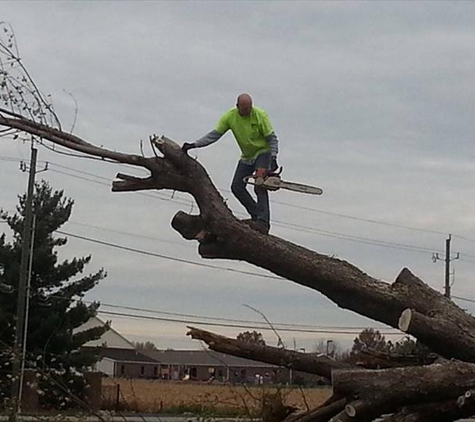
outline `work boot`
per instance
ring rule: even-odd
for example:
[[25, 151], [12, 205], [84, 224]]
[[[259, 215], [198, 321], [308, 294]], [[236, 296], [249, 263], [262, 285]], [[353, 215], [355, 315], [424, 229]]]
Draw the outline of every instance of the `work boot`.
[[246, 219], [242, 220], [244, 222], [252, 228], [257, 231], [258, 231], [263, 234], [268, 234], [270, 227], [269, 223], [263, 220]]
[[256, 229], [260, 232], [264, 234], [268, 234], [270, 229], [270, 225], [269, 222], [262, 220], [258, 219], [255, 223], [256, 223]]

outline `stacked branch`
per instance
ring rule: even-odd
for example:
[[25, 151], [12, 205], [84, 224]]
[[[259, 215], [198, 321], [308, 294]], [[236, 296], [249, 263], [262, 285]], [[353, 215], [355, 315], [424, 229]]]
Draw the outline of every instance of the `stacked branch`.
[[275, 347], [251, 344], [193, 327], [189, 327], [188, 335], [194, 339], [204, 341], [211, 350], [282, 366], [326, 377], [330, 374], [333, 388], [333, 395], [330, 401], [311, 411], [289, 417], [286, 422], [325, 421], [333, 417], [332, 421], [363, 420], [371, 420], [384, 414], [395, 413], [386, 421], [403, 421], [418, 420], [445, 421], [469, 416], [475, 413], [474, 401], [472, 397], [472, 390], [475, 384], [475, 364], [455, 361], [419, 366], [408, 366], [404, 360], [401, 367], [379, 370], [367, 370], [337, 361], [323, 355], [307, 354]]

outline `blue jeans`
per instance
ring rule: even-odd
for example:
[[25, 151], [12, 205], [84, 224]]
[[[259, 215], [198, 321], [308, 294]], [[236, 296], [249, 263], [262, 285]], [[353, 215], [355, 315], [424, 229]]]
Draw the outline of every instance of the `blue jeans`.
[[253, 188], [257, 198], [256, 202], [247, 190], [247, 186], [243, 179], [248, 176], [251, 176], [257, 168], [263, 168], [270, 169], [271, 156], [269, 151], [258, 156], [253, 164], [247, 164], [239, 161], [237, 166], [235, 172], [231, 186], [231, 191], [242, 205], [243, 205], [253, 220], [260, 220], [269, 223], [270, 219], [269, 198], [268, 192], [265, 188], [256, 186]]

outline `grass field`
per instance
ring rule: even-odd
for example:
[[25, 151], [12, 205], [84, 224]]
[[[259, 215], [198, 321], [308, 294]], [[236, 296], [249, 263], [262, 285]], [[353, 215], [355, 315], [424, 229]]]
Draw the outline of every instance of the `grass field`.
[[311, 408], [321, 403], [331, 395], [331, 388], [326, 387], [318, 388], [311, 388], [287, 387], [279, 389], [274, 386], [251, 386], [210, 384], [183, 382], [174, 382], [153, 380], [121, 379], [103, 379], [103, 402], [106, 408], [115, 409], [117, 402], [117, 393], [119, 398], [119, 410], [129, 410], [146, 413], [163, 412], [177, 413], [182, 412], [206, 412], [230, 415], [246, 414], [257, 411], [261, 408], [264, 397], [269, 397], [279, 391], [286, 405], [291, 405], [303, 410], [307, 407]]

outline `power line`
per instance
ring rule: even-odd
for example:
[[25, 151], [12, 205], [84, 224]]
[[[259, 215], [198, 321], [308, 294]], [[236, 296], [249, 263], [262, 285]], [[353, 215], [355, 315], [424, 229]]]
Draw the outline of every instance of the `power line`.
[[394, 223], [387, 222], [379, 220], [363, 218], [361, 217], [352, 216], [345, 214], [338, 213], [326, 211], [319, 209], [296, 205], [283, 202], [279, 201], [273, 201], [273, 202], [281, 205], [293, 207], [299, 209], [306, 210], [314, 212], [333, 216], [341, 218], [349, 219], [374, 224], [406, 229], [411, 230], [424, 232], [436, 234], [446, 235], [446, 233], [430, 229], [426, 229]]
[[473, 239], [463, 236], [453, 234], [451, 235], [455, 238], [461, 239], [466, 241], [475, 243], [475, 239]]
[[137, 253], [144, 255], [156, 257], [164, 259], [198, 266], [208, 268], [227, 271], [237, 273], [271, 279], [286, 280], [281, 277], [263, 274], [254, 273], [249, 271], [239, 270], [227, 267], [221, 267], [184, 259], [165, 255], [142, 250], [125, 246], [120, 245], [115, 243], [107, 242], [99, 240], [58, 230], [55, 232], [61, 234], [68, 236], [79, 239], [115, 248]]
[[282, 222], [278, 220], [273, 220], [280, 225], [288, 226], [297, 230], [320, 234], [320, 235], [330, 237], [342, 239], [355, 242], [390, 248], [417, 252], [430, 253], [434, 252], [434, 248], [422, 247], [412, 245], [369, 238], [349, 235], [342, 233], [335, 232], [303, 226], [291, 223]]
[[[358, 236], [354, 236], [342, 233], [334, 232], [301, 225], [274, 220], [275, 225], [290, 228], [294, 230], [311, 233], [315, 233], [319, 235], [358, 243], [413, 252], [424, 253], [443, 252], [439, 250], [437, 252], [432, 248], [418, 246]], [[280, 204], [327, 214], [371, 223], [429, 232], [443, 234], [445, 234], [441, 232], [411, 227], [369, 219], [360, 218], [342, 214], [334, 213], [306, 207], [301, 207], [294, 204], [288, 204], [284, 202], [273, 201]], [[54, 163], [49, 163], [55, 166], [86, 175], [109, 181], [109, 178], [83, 171], [74, 169]], [[91, 179], [76, 175], [71, 174], [63, 171], [51, 169], [54, 172], [98, 184], [109, 186], [109, 183], [104, 183]], [[192, 206], [192, 202], [180, 202], [179, 200], [152, 195], [141, 192], [134, 192], [145, 196], [156, 198], [167, 201], [172, 201], [183, 205]], [[3, 157], [9, 160], [16, 160], [11, 157]], [[456, 236], [469, 240], [471, 240], [467, 238]], [[227, 189], [223, 191], [229, 192]]]
[[[100, 185], [110, 187], [110, 179], [104, 178], [108, 180], [108, 183], [95, 180], [87, 178], [82, 176], [72, 174], [63, 171], [52, 169], [49, 170], [53, 172], [64, 175], [78, 179], [88, 181]], [[149, 194], [142, 192], [137, 191], [133, 191], [133, 193], [139, 195], [144, 196], [149, 198], [158, 199], [164, 201], [168, 201], [171, 203], [172, 199], [161, 196], [159, 193], [153, 194]], [[192, 201], [181, 200], [173, 199], [173, 203], [176, 203], [181, 205], [190, 206], [192, 205]], [[90, 174], [86, 172], [82, 172], [80, 173]], [[101, 176], [93, 176], [99, 178]]]
[[475, 300], [459, 296], [452, 295], [452, 298], [468, 302], [473, 303], [475, 303]]
[[[283, 222], [278, 220], [274, 220], [273, 223], [278, 226], [284, 227], [287, 226], [295, 230], [300, 231], [314, 233], [324, 236], [370, 245], [402, 250], [411, 251], [422, 253], [433, 253], [434, 249], [432, 248], [422, 247], [400, 243], [393, 242], [356, 236], [347, 235], [342, 233], [328, 231], [301, 225]], [[89, 181], [93, 182], [97, 184], [105, 185], [107, 184], [79, 176], [56, 170], [52, 170], [52, 171]], [[93, 174], [85, 172], [79, 172], [82, 173], [94, 176]], [[185, 203], [181, 202], [181, 204], [190, 205], [190, 203]], [[181, 201], [173, 200], [174, 202], [179, 203]], [[142, 194], [149, 197], [152, 195]], [[137, 192], [136, 193], [141, 194], [141, 192]], [[168, 198], [163, 200], [169, 200]]]
[[[93, 183], [104, 186], [110, 187], [110, 183], [111, 179], [107, 177], [102, 176], [92, 173], [75, 169], [70, 167], [65, 166], [49, 161], [38, 161], [43, 163], [47, 163], [52, 166], [58, 167], [64, 169], [68, 171], [64, 171], [58, 170], [51, 168], [48, 169], [53, 172]], [[171, 201], [171, 198], [164, 197], [164, 194], [157, 193], [153, 194], [149, 194], [142, 192], [134, 191], [133, 193], [141, 195], [146, 197], [163, 200], [164, 201]], [[18, 158], [10, 157], [0, 157], [0, 160], [4, 161], [13, 162], [21, 162], [26, 160]], [[183, 205], [190, 206], [193, 204], [193, 201], [182, 199], [178, 200], [174, 198], [173, 202]], [[96, 180], [69, 173], [71, 171], [80, 174], [88, 176], [102, 180], [106, 182], [100, 182]], [[121, 164], [113, 162], [119, 166]]]
[[[156, 310], [144, 308], [119, 305], [100, 302], [100, 307], [106, 307], [151, 313], [156, 314], [160, 314], [190, 318], [197, 318], [211, 320], [231, 322], [247, 324], [255, 324], [270, 325], [264, 322], [249, 320], [232, 319], [230, 318], [205, 316], [194, 314], [187, 314]], [[352, 330], [361, 330], [371, 328], [377, 330], [381, 329], [377, 327], [359, 326], [319, 326], [307, 324], [284, 323], [280, 322], [272, 322], [273, 327], [296, 327], [314, 329], [321, 329]], [[82, 301], [86, 303], [95, 303], [91, 301]]]
[[[292, 204], [280, 201], [272, 200], [273, 203], [290, 207], [322, 214], [330, 215], [336, 217], [354, 220], [374, 224], [399, 228], [442, 235], [446, 235], [448, 233], [431, 229], [427, 229], [395, 223], [380, 220], [358, 217], [345, 214], [332, 212], [319, 209]], [[50, 164], [66, 169], [106, 180], [110, 180], [110, 179], [90, 173], [74, 169], [54, 163], [50, 163]], [[456, 237], [475, 243], [475, 240], [459, 235], [452, 235]], [[227, 189], [218, 189], [222, 192], [232, 193]], [[13, 157], [4, 157], [11, 160], [15, 160]], [[69, 174], [72, 178], [74, 176]]]
[[134, 233], [98, 226], [88, 224], [69, 221], [70, 224], [76, 225], [89, 228], [93, 228], [93, 229], [106, 231], [119, 234], [126, 235], [133, 237], [161, 242], [182, 246], [186, 246], [190, 244], [188, 243], [175, 241], [163, 239], [161, 238]]
[[[98, 303], [101, 307], [121, 309], [161, 315], [167, 315], [188, 318], [192, 318], [187, 320], [171, 318], [163, 318], [159, 320], [174, 322], [182, 322], [194, 324], [198, 324], [203, 323], [195, 320], [197, 319], [238, 323], [242, 323], [236, 326], [240, 328], [248, 328], [261, 329], [261, 326], [287, 327], [290, 332], [291, 327], [304, 328], [314, 330], [341, 330], [360, 331], [366, 329], [381, 330], [381, 327], [363, 326], [337, 326], [321, 325], [294, 323], [272, 322], [271, 324], [261, 321], [236, 319], [232, 318], [218, 317], [195, 314], [190, 314], [174, 312], [138, 307], [107, 303], [97, 300], [92, 300], [76, 299], [56, 294], [52, 294], [48, 297], [58, 300], [81, 302], [88, 304], [93, 304]], [[110, 312], [100, 309], [99, 312], [106, 313]], [[217, 324], [208, 323], [212, 326]], [[248, 327], [249, 323], [253, 325]]]
[[[221, 327], [258, 330], [273, 330], [277, 328], [268, 326], [256, 326], [235, 324], [217, 323], [202, 321], [197, 321], [180, 319], [159, 317], [127, 313], [107, 311], [103, 311], [99, 309], [97, 312], [101, 314], [138, 319], [157, 321], [174, 322], [188, 324], [192, 324], [208, 326], [217, 326]], [[299, 328], [295, 329], [287, 328], [278, 328], [279, 331], [324, 334], [358, 334], [357, 331], [341, 330], [311, 329], [303, 329]], [[384, 335], [401, 335], [400, 332], [392, 332], [379, 332]]]

